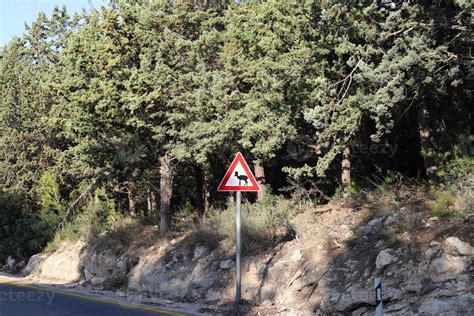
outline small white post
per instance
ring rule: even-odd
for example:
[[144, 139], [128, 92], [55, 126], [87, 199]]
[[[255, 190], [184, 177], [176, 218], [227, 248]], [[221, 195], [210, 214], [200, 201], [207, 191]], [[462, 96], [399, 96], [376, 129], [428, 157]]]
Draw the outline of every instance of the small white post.
[[375, 315], [377, 316], [381, 316], [383, 315], [382, 298], [382, 294], [381, 279], [380, 277], [376, 277], [374, 281], [375, 289], [375, 306], [376, 310]]
[[241, 191], [237, 191], [236, 194], [236, 303], [240, 305], [241, 297]]

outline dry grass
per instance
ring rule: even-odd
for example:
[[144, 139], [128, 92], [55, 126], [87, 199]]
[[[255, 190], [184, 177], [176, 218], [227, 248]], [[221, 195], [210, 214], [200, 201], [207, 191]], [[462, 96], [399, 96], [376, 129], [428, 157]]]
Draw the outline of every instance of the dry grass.
[[[242, 219], [242, 241], [246, 246], [244, 250], [244, 254], [255, 254], [264, 251], [273, 245], [285, 239], [292, 238], [292, 229], [289, 219], [302, 210], [295, 206], [295, 201], [286, 199], [273, 195], [267, 194], [261, 202], [253, 203], [243, 202], [241, 215]], [[228, 208], [221, 210], [216, 210], [208, 216], [204, 223], [198, 224], [191, 233], [189, 239], [189, 244], [202, 244], [212, 249], [217, 247], [220, 241], [224, 239], [234, 240], [235, 236], [235, 205], [233, 201], [229, 201]]]

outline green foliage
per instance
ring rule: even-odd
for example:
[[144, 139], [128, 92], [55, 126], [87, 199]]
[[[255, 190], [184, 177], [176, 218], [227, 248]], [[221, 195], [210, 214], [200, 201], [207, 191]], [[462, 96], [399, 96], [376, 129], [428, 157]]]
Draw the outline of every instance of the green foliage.
[[68, 222], [62, 227], [55, 231], [53, 240], [49, 242], [46, 248], [47, 251], [53, 251], [57, 249], [62, 241], [68, 241], [73, 242], [80, 239], [85, 240], [93, 240], [104, 234], [110, 233], [119, 228], [124, 220], [122, 216], [116, 211], [115, 202], [107, 194], [104, 188], [99, 188], [95, 190], [93, 198], [83, 211], [78, 213], [70, 222]]
[[195, 216], [196, 212], [190, 201], [186, 201], [182, 207], [176, 212], [175, 211], [174, 217], [177, 222], [183, 222], [188, 221]]
[[41, 177], [37, 185], [37, 190], [38, 198], [41, 203], [42, 211], [59, 211], [61, 207], [61, 199], [59, 191], [59, 185], [56, 181], [51, 173], [46, 170]]
[[440, 218], [447, 219], [453, 218], [461, 214], [459, 214], [458, 210], [454, 209], [455, 201], [455, 195], [453, 192], [446, 190], [437, 190], [435, 193], [435, 202], [432, 209], [432, 214]]
[[352, 182], [345, 188], [339, 185], [336, 189], [333, 196], [334, 199], [339, 199], [344, 198], [346, 194], [348, 198], [355, 199], [359, 197], [360, 191], [354, 182]]
[[26, 196], [16, 195], [10, 193], [6, 193], [2, 190], [0, 194], [0, 262], [4, 262], [9, 255], [20, 259], [28, 257], [41, 250], [50, 236], [38, 226], [40, 219], [27, 209]]
[[474, 211], [474, 158], [469, 156], [464, 157], [456, 154], [455, 158], [445, 161], [439, 174], [443, 177], [444, 181], [443, 185], [435, 188], [433, 194], [435, 198], [435, 202], [432, 210], [434, 215], [445, 218], [461, 217]]

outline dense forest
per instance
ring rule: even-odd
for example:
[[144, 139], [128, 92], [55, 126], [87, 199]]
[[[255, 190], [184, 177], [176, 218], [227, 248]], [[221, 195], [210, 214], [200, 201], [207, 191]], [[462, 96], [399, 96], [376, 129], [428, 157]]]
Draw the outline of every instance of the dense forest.
[[[465, 190], [472, 198], [472, 180], [473, 67], [472, 5], [469, 0], [435, 1], [226, 1], [119, 1], [71, 15], [63, 8], [55, 8], [53, 12], [39, 15], [20, 38], [14, 38], [0, 50], [0, 261], [8, 255], [24, 257], [42, 249], [59, 233], [93, 222], [96, 233], [110, 229], [121, 217], [147, 225], [159, 225], [161, 234], [173, 228], [177, 214], [189, 216], [198, 221], [228, 204], [229, 194], [218, 193], [216, 189], [235, 153], [242, 152], [263, 188], [258, 194], [245, 194], [250, 203], [256, 203], [266, 195], [306, 198], [323, 203], [335, 194], [347, 196], [393, 177], [402, 177], [448, 191]], [[473, 212], [471, 203], [464, 211]]]

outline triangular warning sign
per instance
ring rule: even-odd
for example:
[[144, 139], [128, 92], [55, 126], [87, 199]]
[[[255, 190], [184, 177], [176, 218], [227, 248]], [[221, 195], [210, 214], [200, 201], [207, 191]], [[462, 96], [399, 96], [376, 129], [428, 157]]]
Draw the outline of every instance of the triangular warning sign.
[[253, 174], [247, 164], [244, 158], [240, 152], [238, 152], [220, 184], [217, 191], [259, 191], [260, 189], [258, 184]]

